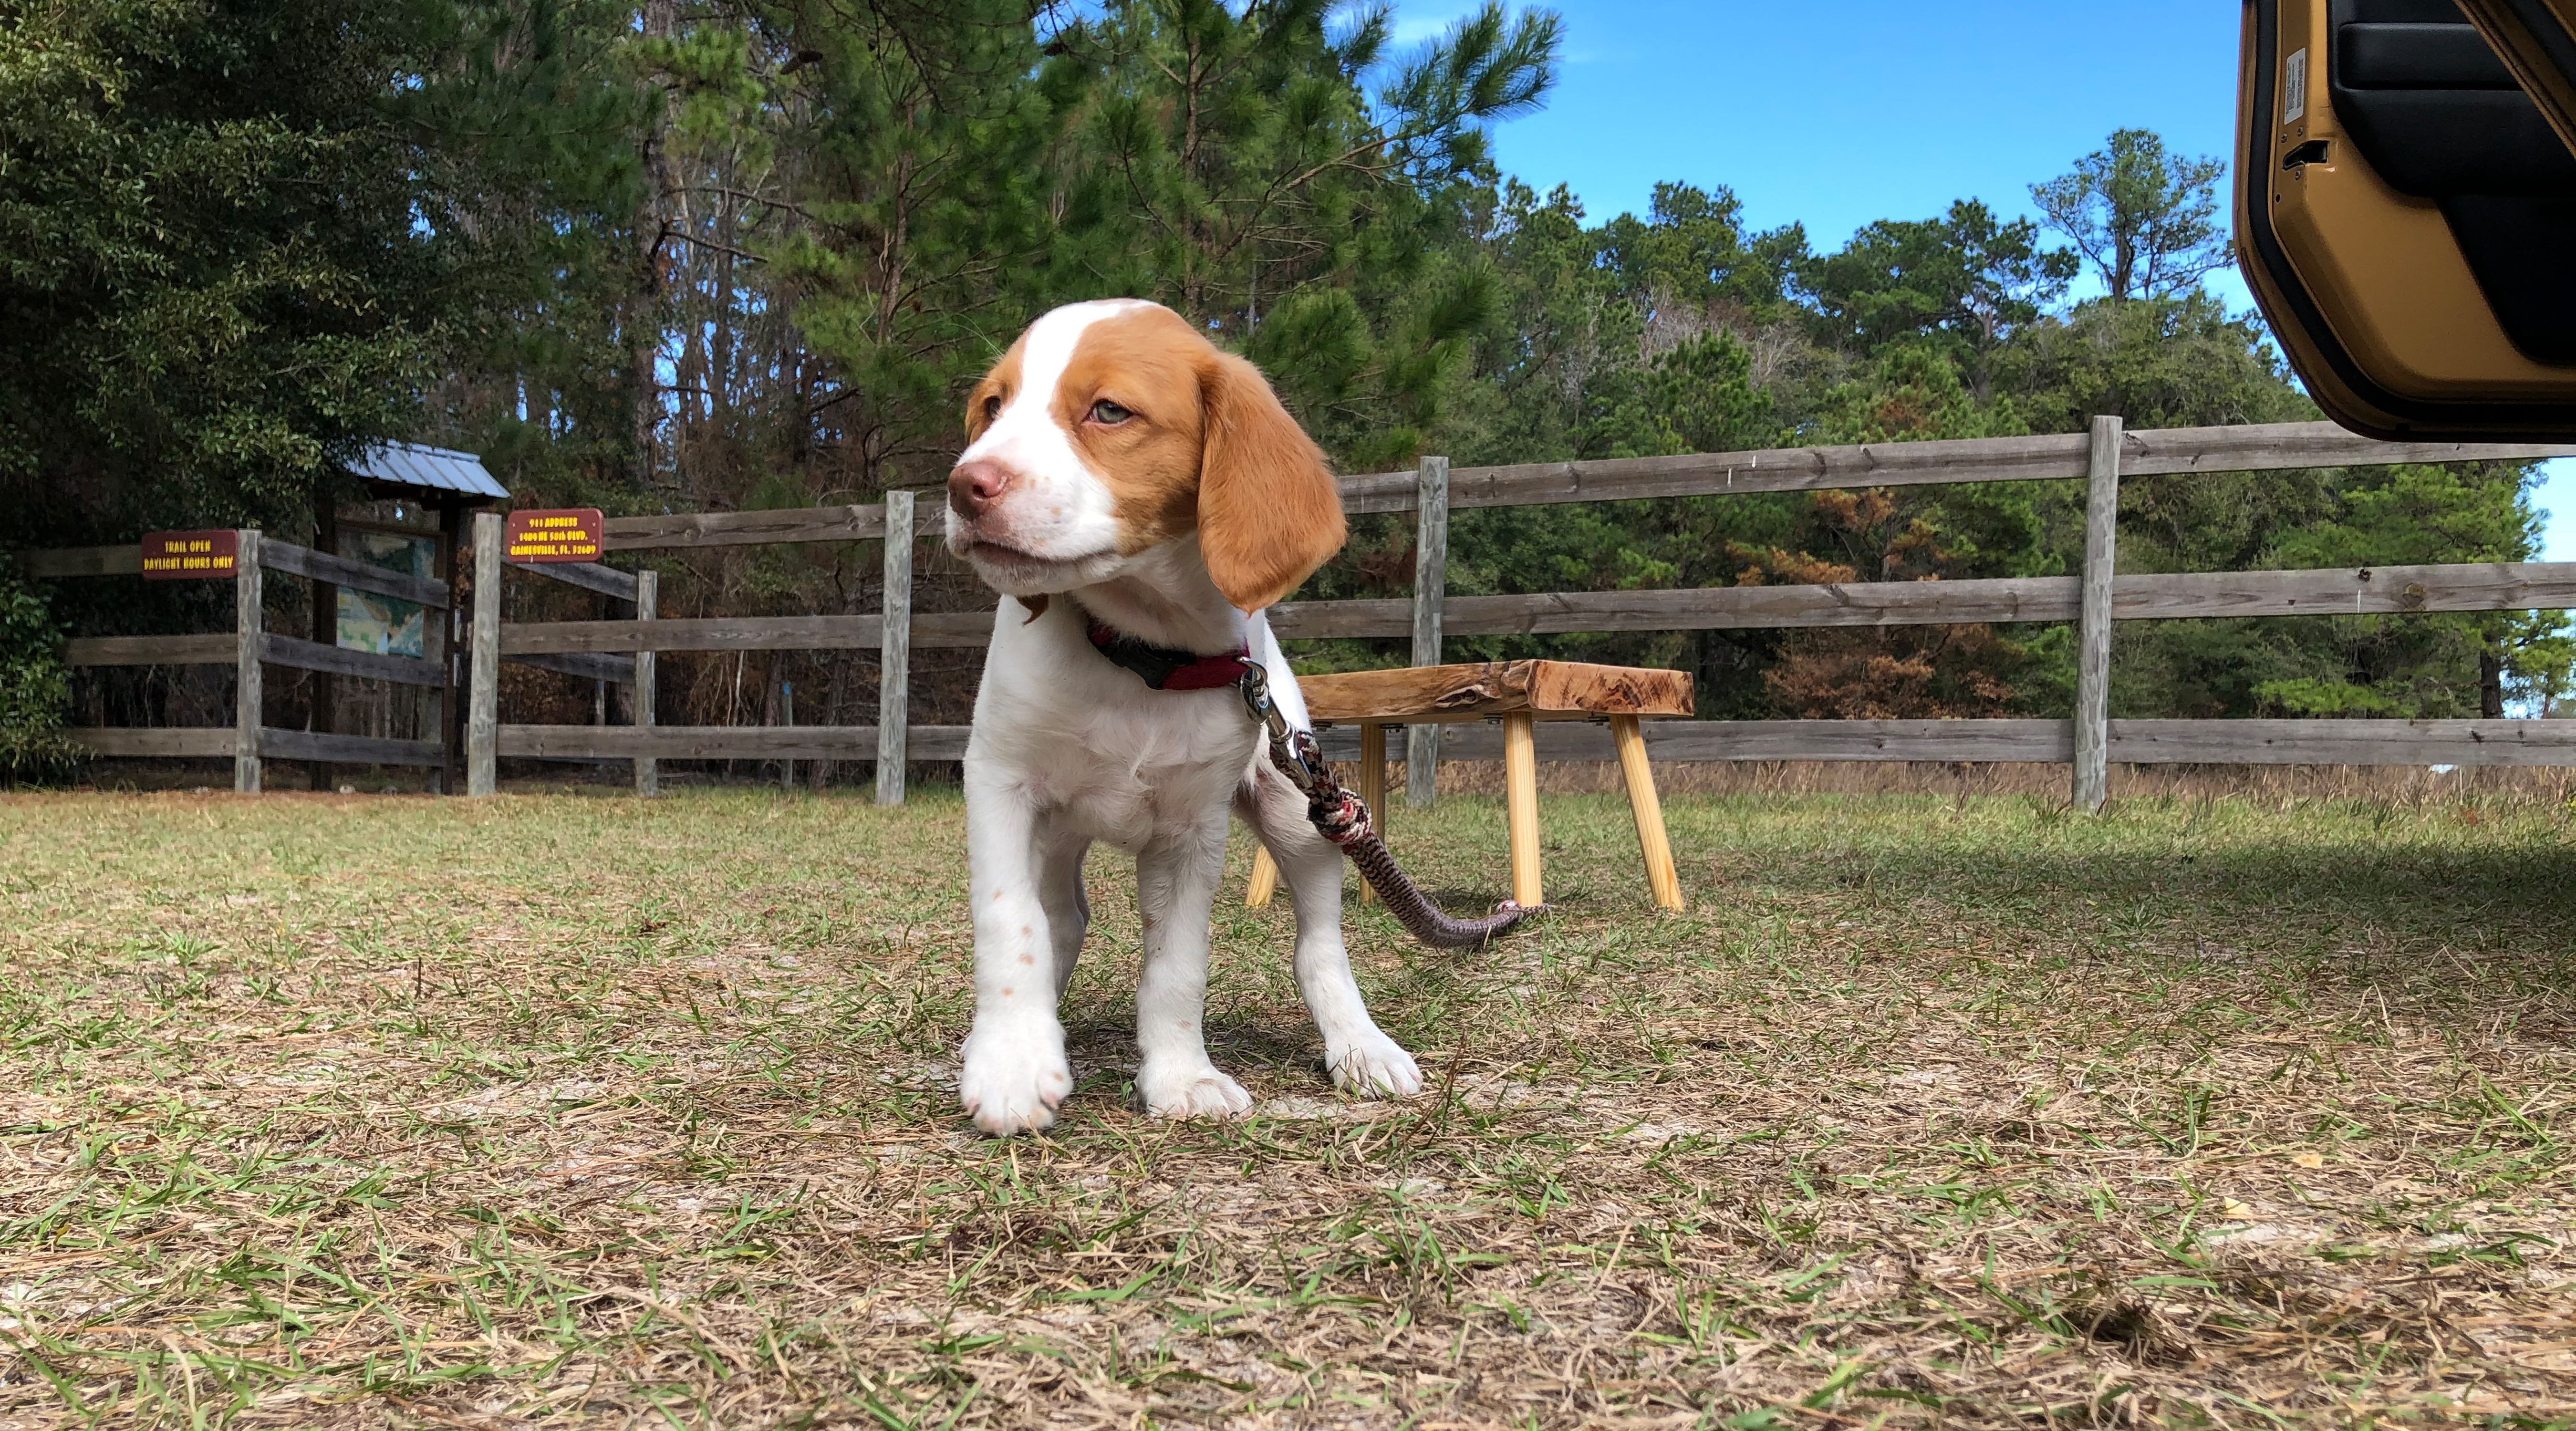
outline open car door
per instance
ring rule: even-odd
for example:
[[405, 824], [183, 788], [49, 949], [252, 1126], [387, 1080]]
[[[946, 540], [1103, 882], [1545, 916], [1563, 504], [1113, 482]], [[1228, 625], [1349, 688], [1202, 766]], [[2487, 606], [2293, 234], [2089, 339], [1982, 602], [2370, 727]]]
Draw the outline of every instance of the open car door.
[[2247, 283], [2313, 397], [2343, 425], [2377, 436], [2513, 440], [2576, 438], [2576, 0], [2246, 0], [2237, 151], [2236, 245]]

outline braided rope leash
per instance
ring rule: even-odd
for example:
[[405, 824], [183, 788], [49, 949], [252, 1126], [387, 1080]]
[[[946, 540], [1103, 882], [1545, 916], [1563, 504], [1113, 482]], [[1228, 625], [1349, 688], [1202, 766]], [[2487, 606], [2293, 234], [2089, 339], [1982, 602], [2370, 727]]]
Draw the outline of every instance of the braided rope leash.
[[1372, 814], [1362, 799], [1338, 781], [1310, 731], [1292, 728], [1269, 696], [1265, 669], [1256, 661], [1245, 657], [1237, 685], [1249, 713], [1265, 732], [1271, 761], [1307, 798], [1309, 819], [1320, 835], [1347, 855], [1405, 928], [1424, 944], [1440, 948], [1478, 948], [1511, 929], [1545, 906], [1523, 906], [1506, 899], [1484, 918], [1461, 920], [1444, 913], [1397, 865], [1375, 830]]

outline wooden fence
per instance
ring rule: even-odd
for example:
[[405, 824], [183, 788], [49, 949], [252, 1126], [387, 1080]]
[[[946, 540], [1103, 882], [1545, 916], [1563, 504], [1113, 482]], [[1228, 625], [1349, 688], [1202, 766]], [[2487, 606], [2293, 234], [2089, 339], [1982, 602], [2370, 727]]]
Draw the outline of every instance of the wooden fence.
[[[264, 630], [264, 572], [277, 571], [336, 586], [399, 598], [444, 613], [453, 603], [449, 586], [263, 536], [256, 528], [237, 531], [233, 630], [200, 634], [76, 638], [66, 643], [65, 660], [70, 666], [229, 665], [236, 669], [235, 722], [227, 727], [87, 728], [67, 732], [79, 745], [101, 756], [233, 758], [235, 790], [257, 793], [263, 786], [263, 760], [286, 759], [348, 764], [445, 767], [444, 741], [346, 735], [269, 727], [263, 723], [263, 667], [269, 665], [389, 681], [439, 691], [423, 722], [434, 730], [442, 727], [443, 702], [452, 685], [439, 622], [424, 622], [426, 656], [418, 658], [353, 650]], [[142, 559], [139, 544], [24, 553], [21, 565], [29, 575], [42, 578], [141, 577]]]
[[[2100, 805], [2110, 762], [2497, 764], [2576, 764], [2576, 723], [2505, 720], [2107, 720], [2111, 623], [2119, 620], [2576, 608], [2576, 563], [2453, 564], [2350, 569], [2114, 575], [2115, 519], [2122, 476], [2576, 456], [2570, 447], [2367, 440], [2327, 423], [2129, 431], [2107, 416], [2081, 434], [1810, 448], [1458, 469], [1433, 456], [1414, 470], [1342, 478], [1348, 511], [1416, 513], [1419, 541], [1412, 598], [1282, 604], [1270, 618], [1281, 638], [1410, 638], [1413, 663], [1437, 663], [1447, 636], [1748, 628], [2075, 621], [2078, 628], [2077, 710], [2072, 720], [1659, 722], [1646, 728], [1651, 751], [1663, 760], [1897, 760], [2066, 762], [2080, 806]], [[632, 577], [601, 567], [530, 568], [634, 602], [636, 620], [502, 623], [496, 601], [473, 611], [466, 750], [468, 792], [490, 791], [498, 758], [630, 760], [646, 793], [661, 759], [874, 759], [881, 802], [901, 802], [905, 760], [954, 760], [964, 753], [965, 727], [909, 727], [904, 714], [909, 650], [984, 645], [991, 613], [914, 615], [911, 605], [915, 497], [896, 491], [881, 505], [609, 519], [602, 546], [612, 551], [862, 540], [885, 542], [885, 610], [863, 615], [655, 619], [651, 572]], [[1938, 483], [2081, 479], [2088, 483], [2084, 566], [2074, 577], [1447, 597], [1444, 587], [1449, 513], [1464, 508]], [[880, 722], [872, 726], [658, 727], [651, 720], [655, 652], [855, 648], [881, 652]], [[501, 724], [495, 678], [503, 660], [633, 684], [638, 724], [624, 727]], [[1491, 731], [1415, 726], [1406, 743], [1410, 799], [1427, 804], [1438, 759], [1494, 759]], [[1541, 755], [1551, 759], [1611, 759], [1606, 733], [1574, 724], [1544, 730]], [[478, 515], [472, 552], [478, 575], [500, 569], [500, 517]], [[1340, 759], [1356, 754], [1356, 732], [1330, 731], [1325, 748]]]
[[[655, 794], [662, 759], [873, 759], [879, 803], [903, 803], [907, 760], [956, 758], [909, 747], [906, 721], [909, 651], [919, 641], [918, 619], [911, 616], [914, 493], [896, 490], [882, 504], [784, 511], [607, 519], [600, 544], [611, 551], [877, 539], [884, 541], [884, 612], [865, 615], [657, 619], [655, 573], [638, 573], [635, 620], [503, 623], [495, 602], [488, 612], [478, 603], [471, 632], [466, 749], [468, 794], [492, 793], [500, 758], [630, 760], [637, 794]], [[881, 655], [880, 706], [896, 718], [867, 727], [662, 727], [655, 724], [655, 652], [725, 651], [876, 648]], [[496, 670], [506, 660], [632, 683], [636, 723], [627, 727], [503, 724], [499, 721]], [[477, 574], [501, 569], [503, 518], [487, 511], [474, 518], [472, 549]], [[582, 563], [521, 568], [552, 576], [614, 570]]]

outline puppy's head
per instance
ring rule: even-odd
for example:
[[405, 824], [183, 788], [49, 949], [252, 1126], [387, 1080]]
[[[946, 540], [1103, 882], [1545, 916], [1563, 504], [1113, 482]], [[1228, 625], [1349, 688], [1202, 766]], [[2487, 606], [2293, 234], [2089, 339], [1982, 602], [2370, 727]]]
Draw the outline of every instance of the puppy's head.
[[1005, 594], [1031, 596], [1068, 590], [1116, 577], [1140, 554], [1195, 535], [1213, 583], [1233, 606], [1250, 612], [1275, 604], [1342, 545], [1346, 533], [1338, 489], [1323, 458], [1250, 363], [1220, 351], [1176, 313], [1147, 301], [1115, 300], [1068, 305], [1038, 318], [973, 390], [966, 410], [967, 445], [950, 477], [946, 539], [986, 582]]

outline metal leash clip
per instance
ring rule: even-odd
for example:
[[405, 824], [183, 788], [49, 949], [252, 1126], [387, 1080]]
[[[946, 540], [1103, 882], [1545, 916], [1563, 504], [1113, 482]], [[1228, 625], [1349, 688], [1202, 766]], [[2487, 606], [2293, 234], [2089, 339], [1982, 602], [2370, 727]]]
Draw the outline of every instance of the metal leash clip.
[[1338, 785], [1310, 733], [1291, 728], [1269, 694], [1265, 668], [1256, 660], [1246, 656], [1241, 659], [1244, 674], [1236, 683], [1249, 713], [1265, 731], [1273, 763], [1312, 801], [1327, 793], [1338, 793]]

